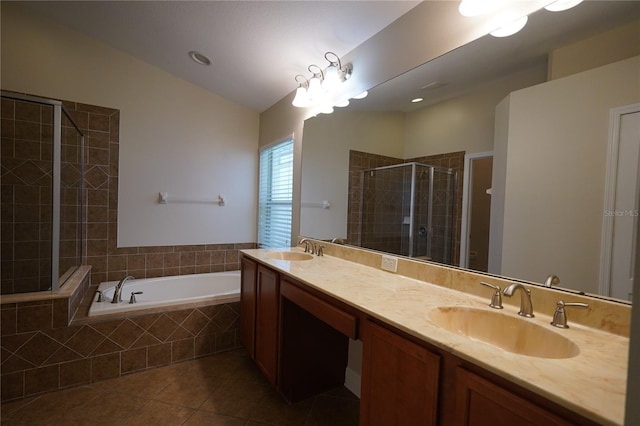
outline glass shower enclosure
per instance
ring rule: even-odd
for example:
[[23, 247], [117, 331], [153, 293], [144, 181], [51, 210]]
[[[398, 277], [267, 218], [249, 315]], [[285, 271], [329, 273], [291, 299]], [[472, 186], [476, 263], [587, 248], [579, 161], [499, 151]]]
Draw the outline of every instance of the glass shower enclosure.
[[1, 231], [1, 282], [0, 295], [46, 291], [57, 291], [82, 263], [83, 255], [84, 143], [84, 136], [60, 101], [11, 92], [1, 91], [2, 138], [0, 187]]
[[361, 246], [385, 252], [448, 264], [452, 264], [453, 258], [455, 215], [455, 197], [457, 174], [454, 170], [415, 162], [396, 164], [363, 171], [362, 207], [360, 224]]

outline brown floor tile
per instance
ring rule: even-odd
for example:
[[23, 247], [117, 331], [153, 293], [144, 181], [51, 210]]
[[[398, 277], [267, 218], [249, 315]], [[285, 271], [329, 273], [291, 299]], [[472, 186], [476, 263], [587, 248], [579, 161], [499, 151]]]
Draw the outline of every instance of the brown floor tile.
[[194, 414], [195, 410], [177, 405], [151, 400], [146, 403], [143, 407], [122, 423], [122, 425], [131, 426], [165, 425], [170, 426], [182, 425], [187, 420]]
[[214, 377], [201, 375], [196, 372], [189, 372], [183, 376], [179, 377], [165, 388], [157, 395], [153, 399], [159, 401], [175, 404], [191, 408], [199, 408], [214, 392], [221, 384], [222, 379]]
[[240, 418], [225, 416], [204, 411], [200, 410], [195, 413], [184, 425], [187, 426], [241, 426], [245, 425], [246, 420]]
[[201, 410], [209, 411], [214, 413], [238, 417], [248, 418], [252, 408], [267, 394], [269, 387], [264, 379], [260, 380], [236, 381], [233, 379], [222, 379], [221, 384], [212, 394], [200, 407]]
[[306, 425], [311, 426], [348, 426], [357, 424], [359, 400], [344, 388], [338, 388], [311, 399], [290, 405], [275, 391], [243, 349], [228, 352], [104, 381], [38, 396], [2, 405], [0, 415], [3, 426], [26, 425], [41, 426], [45, 425], [102, 426], [148, 425], [195, 426], [201, 425], [248, 426]]
[[279, 394], [274, 390], [270, 390], [258, 403], [250, 409], [249, 419], [267, 423], [274, 425], [288, 426], [305, 425], [313, 403], [313, 399], [304, 400], [291, 405], [287, 404]]
[[[80, 408], [89, 401], [101, 398], [101, 393], [88, 387], [80, 387], [47, 394], [42, 395], [32, 399], [30, 403], [23, 405], [19, 408], [7, 414], [6, 417], [16, 420], [28, 425], [57, 424], [63, 424], [70, 412]], [[5, 413], [3, 408], [3, 424], [5, 417]]]

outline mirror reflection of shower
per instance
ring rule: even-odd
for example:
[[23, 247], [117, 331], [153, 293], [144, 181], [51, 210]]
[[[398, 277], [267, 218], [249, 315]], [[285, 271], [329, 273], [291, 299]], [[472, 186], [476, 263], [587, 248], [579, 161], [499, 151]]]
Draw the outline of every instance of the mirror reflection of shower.
[[381, 167], [363, 171], [362, 207], [360, 224], [361, 246], [368, 248], [441, 263], [452, 264], [453, 260], [456, 188], [457, 174], [455, 170], [414, 162]]
[[2, 164], [1, 199], [2, 217], [1, 247], [2, 265], [1, 294], [11, 294], [44, 291], [57, 291], [82, 263], [83, 245], [84, 137], [60, 101], [10, 92], [2, 91], [2, 156], [0, 160]]

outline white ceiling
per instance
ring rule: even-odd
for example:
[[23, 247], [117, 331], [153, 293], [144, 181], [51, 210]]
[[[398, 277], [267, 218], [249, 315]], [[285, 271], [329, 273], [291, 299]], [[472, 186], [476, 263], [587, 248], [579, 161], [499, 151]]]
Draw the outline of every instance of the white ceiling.
[[[330, 50], [342, 57], [421, 2], [417, 1], [391, 0], [387, 1], [237, 1], [61, 1], [23, 2], [26, 6], [78, 31], [235, 102], [258, 112], [266, 110], [297, 87], [294, 78], [296, 74], [310, 75], [306, 68], [312, 63], [324, 67], [328, 65], [323, 54]], [[193, 49], [211, 58], [212, 66], [202, 66], [192, 61], [187, 54]]]

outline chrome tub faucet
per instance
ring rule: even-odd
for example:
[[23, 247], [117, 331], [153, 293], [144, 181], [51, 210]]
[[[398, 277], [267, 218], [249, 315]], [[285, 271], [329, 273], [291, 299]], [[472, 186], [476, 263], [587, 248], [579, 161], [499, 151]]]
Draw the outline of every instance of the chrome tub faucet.
[[122, 289], [126, 281], [130, 280], [131, 279], [136, 279], [132, 276], [128, 275], [121, 280], [119, 282], [115, 287], [114, 295], [112, 299], [111, 303], [117, 303], [122, 302], [121, 293], [122, 295]]

